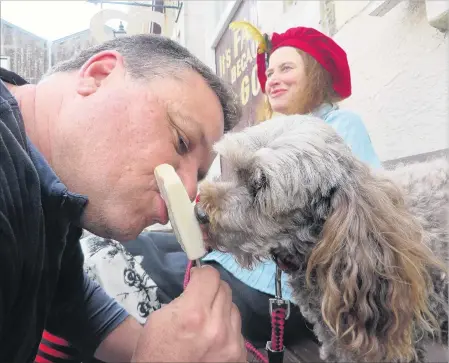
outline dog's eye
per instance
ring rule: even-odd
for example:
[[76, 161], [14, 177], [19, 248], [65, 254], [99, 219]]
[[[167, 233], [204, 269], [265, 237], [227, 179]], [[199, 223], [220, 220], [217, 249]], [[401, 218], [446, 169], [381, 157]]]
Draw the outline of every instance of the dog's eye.
[[267, 180], [266, 175], [260, 170], [256, 173], [257, 175], [252, 181], [250, 185], [250, 190], [253, 197], [256, 197], [257, 193], [262, 189], [264, 189], [267, 185]]

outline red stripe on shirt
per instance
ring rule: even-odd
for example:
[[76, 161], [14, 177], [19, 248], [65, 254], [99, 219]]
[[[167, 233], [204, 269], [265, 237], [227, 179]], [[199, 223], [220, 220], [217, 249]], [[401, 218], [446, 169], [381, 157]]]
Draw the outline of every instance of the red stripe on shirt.
[[70, 356], [57, 350], [50, 347], [42, 343], [41, 343], [39, 347], [39, 351], [41, 351], [49, 355], [59, 358], [67, 359], [71, 358]]
[[69, 346], [69, 343], [65, 340], [51, 334], [46, 331], [44, 331], [43, 334], [43, 338], [47, 340], [52, 343], [63, 346]]
[[37, 355], [35, 359], [35, 362], [38, 363], [54, 363], [41, 356]]

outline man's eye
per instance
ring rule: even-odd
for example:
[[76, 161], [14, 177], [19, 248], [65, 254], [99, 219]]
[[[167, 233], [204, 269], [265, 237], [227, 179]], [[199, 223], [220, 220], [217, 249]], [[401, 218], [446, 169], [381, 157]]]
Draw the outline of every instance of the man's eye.
[[178, 152], [181, 156], [182, 155], [186, 154], [189, 150], [189, 145], [187, 141], [181, 136], [178, 136]]

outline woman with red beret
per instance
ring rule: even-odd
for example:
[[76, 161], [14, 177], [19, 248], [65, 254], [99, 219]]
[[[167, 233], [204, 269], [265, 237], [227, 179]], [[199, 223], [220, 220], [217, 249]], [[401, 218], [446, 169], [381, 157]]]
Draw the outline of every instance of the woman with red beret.
[[339, 108], [337, 103], [351, 96], [351, 79], [350, 70], [345, 51], [331, 38], [315, 29], [306, 27], [292, 28], [281, 34], [274, 33], [266, 46], [266, 51], [258, 53], [257, 60], [258, 77], [262, 90], [266, 95], [261, 117], [262, 121], [269, 118], [275, 113], [288, 114], [314, 114], [333, 126], [351, 148], [356, 156], [373, 167], [380, 167], [381, 164], [374, 150], [368, 133], [360, 117], [353, 112]]

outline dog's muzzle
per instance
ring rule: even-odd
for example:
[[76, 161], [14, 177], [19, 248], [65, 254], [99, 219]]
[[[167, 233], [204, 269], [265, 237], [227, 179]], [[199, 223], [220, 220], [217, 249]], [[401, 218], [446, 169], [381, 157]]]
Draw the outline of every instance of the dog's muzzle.
[[196, 205], [195, 203], [194, 209], [195, 215], [197, 219], [200, 224], [204, 225], [209, 223], [209, 218], [205, 211], [201, 208], [201, 206], [197, 203]]

